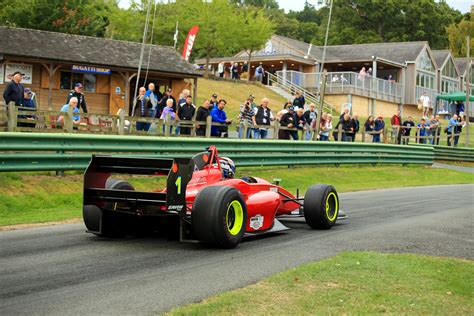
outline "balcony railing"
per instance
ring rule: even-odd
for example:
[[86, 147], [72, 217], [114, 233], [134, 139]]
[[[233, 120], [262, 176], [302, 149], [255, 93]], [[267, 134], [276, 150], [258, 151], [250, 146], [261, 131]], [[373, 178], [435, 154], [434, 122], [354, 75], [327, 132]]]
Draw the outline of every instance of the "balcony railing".
[[[398, 103], [403, 103], [404, 88], [402, 84], [389, 81], [378, 78], [370, 77], [361, 77], [358, 73], [352, 72], [329, 72], [327, 78], [326, 93], [333, 94], [342, 93], [340, 94], [352, 93], [385, 100]], [[319, 91], [322, 83], [321, 73], [305, 73], [294, 71], [280, 71], [276, 73], [280, 76], [284, 77], [288, 80], [307, 89]]]

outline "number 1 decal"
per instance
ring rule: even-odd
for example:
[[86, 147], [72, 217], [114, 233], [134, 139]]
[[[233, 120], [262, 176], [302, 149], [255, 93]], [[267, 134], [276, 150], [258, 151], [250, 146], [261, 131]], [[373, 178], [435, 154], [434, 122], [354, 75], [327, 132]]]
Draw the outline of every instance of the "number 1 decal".
[[177, 193], [178, 195], [181, 194], [181, 178], [183, 177], [179, 176], [178, 177], [175, 183], [175, 184], [177, 187]]

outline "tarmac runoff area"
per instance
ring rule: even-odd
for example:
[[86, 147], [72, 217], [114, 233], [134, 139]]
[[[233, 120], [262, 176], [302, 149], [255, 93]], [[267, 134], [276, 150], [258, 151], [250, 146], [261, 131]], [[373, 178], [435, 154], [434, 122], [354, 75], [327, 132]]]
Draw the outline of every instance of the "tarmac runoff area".
[[163, 237], [112, 239], [103, 239], [86, 233], [83, 224], [68, 224], [0, 232], [0, 309], [4, 315], [17, 314], [147, 314], [165, 311], [175, 306], [199, 301], [209, 296], [253, 283], [267, 276], [303, 263], [329, 257], [346, 250], [368, 250], [386, 252], [406, 252], [442, 256], [451, 256], [470, 259], [474, 259], [473, 221], [474, 215], [474, 185], [451, 185], [357, 192], [340, 194], [341, 205], [350, 218], [328, 231], [313, 231], [302, 221], [285, 222], [292, 229], [288, 232], [245, 241], [235, 250], [209, 249], [202, 245], [169, 241]]

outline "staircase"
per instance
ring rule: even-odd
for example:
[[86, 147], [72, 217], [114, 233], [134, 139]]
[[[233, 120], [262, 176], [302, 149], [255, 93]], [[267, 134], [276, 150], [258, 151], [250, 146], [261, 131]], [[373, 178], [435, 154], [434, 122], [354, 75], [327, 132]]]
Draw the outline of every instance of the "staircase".
[[[268, 72], [266, 72], [267, 76], [267, 83], [266, 87], [270, 89], [284, 98], [288, 100], [293, 100], [295, 91], [300, 91], [306, 100], [306, 104], [313, 103], [319, 108], [319, 95], [317, 95], [308, 91], [302, 87], [279, 75], [275, 75]], [[325, 101], [324, 100], [323, 108], [323, 112], [326, 112], [332, 114], [335, 109], [333, 105]]]

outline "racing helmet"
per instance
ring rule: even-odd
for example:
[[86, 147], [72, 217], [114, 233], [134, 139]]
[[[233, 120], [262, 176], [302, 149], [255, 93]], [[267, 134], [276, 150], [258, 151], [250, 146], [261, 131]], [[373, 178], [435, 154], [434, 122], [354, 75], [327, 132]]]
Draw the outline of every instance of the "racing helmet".
[[233, 178], [235, 174], [236, 170], [235, 164], [230, 158], [224, 157], [220, 157], [219, 160], [222, 172], [224, 178]]

